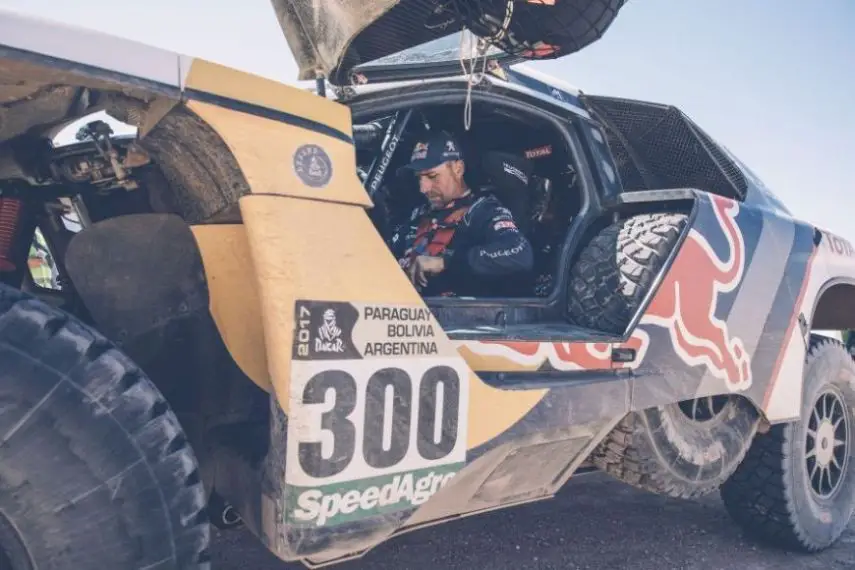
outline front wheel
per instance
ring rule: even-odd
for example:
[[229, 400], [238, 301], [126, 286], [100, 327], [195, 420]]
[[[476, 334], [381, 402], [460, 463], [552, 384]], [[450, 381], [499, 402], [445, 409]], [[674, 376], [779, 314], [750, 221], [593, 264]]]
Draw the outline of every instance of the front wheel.
[[88, 568], [110, 569], [195, 570], [209, 568], [208, 551], [209, 533], [205, 512], [205, 498], [194, 455], [178, 422], [162, 395], [140, 369], [103, 337], [74, 318], [16, 290], [0, 285], [0, 569], [5, 570], [74, 570]]
[[855, 363], [842, 344], [829, 338], [813, 335], [806, 360], [801, 417], [797, 422], [773, 426], [767, 434], [758, 434], [744, 461], [730, 479], [722, 486], [721, 494], [725, 507], [733, 519], [742, 526], [749, 535], [787, 549], [814, 552], [830, 547], [847, 527], [855, 507], [855, 445], [855, 419], [851, 411], [855, 406]]

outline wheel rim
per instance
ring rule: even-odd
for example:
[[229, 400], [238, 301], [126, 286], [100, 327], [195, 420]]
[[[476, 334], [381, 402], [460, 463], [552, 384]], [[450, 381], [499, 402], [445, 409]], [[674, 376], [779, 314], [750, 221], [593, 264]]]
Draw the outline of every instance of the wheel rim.
[[839, 488], [848, 464], [850, 443], [849, 430], [849, 420], [844, 403], [840, 395], [834, 391], [826, 391], [816, 398], [807, 424], [806, 435], [806, 466], [811, 490], [817, 496], [824, 499], [833, 495]]
[[689, 419], [696, 422], [706, 422], [715, 419], [724, 409], [730, 398], [724, 395], [710, 396], [689, 400], [680, 401], [678, 405], [683, 414]]

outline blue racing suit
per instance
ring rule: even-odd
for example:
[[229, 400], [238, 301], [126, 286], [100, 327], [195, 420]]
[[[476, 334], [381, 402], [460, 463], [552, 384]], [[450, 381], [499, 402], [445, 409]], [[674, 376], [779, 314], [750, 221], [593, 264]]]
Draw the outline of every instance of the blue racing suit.
[[423, 296], [517, 296], [531, 278], [533, 263], [533, 250], [528, 240], [520, 232], [510, 212], [492, 194], [468, 194], [437, 211], [426, 205], [414, 209], [408, 221], [394, 228], [390, 241], [390, 248], [405, 270], [417, 255], [443, 256], [445, 268], [441, 273], [428, 276], [428, 285], [420, 291]]

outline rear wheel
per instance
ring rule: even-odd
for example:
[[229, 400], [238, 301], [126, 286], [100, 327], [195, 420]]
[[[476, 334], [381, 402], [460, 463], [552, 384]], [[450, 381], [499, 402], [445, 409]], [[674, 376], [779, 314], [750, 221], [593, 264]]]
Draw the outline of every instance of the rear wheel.
[[4, 570], [106, 568], [207, 569], [209, 533], [205, 512], [205, 499], [194, 456], [178, 422], [158, 390], [132, 362], [103, 337], [70, 316], [0, 284], [0, 567]]
[[752, 536], [788, 549], [814, 552], [831, 546], [846, 528], [855, 508], [855, 448], [853, 438], [855, 434], [855, 364], [843, 345], [836, 340], [813, 335], [806, 360], [801, 417], [797, 422], [773, 426], [768, 433], [758, 435], [744, 462], [720, 492], [728, 513]]
[[751, 402], [741, 396], [729, 395], [700, 398], [628, 414], [624, 419], [593, 452], [591, 459], [599, 469], [620, 480], [641, 489], [672, 497], [693, 498], [713, 492], [732, 474], [746, 454], [759, 422], [759, 415]]

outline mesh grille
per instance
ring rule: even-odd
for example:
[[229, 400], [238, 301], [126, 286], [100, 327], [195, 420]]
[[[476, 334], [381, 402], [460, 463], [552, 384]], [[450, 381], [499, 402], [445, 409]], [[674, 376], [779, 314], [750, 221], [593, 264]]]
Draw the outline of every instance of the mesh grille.
[[585, 100], [605, 124], [608, 143], [613, 153], [625, 190], [638, 190], [691, 187], [734, 198], [745, 198], [746, 182], [740, 170], [705, 133], [676, 108], [636, 101], [588, 96]]
[[[500, 30], [505, 22], [508, 0], [402, 0], [357, 36], [348, 50], [339, 69], [346, 71], [358, 65], [373, 61], [401, 50], [462, 31], [465, 26], [478, 36], [492, 37]], [[575, 52], [600, 39], [627, 0], [515, 0], [507, 36], [493, 44], [508, 54], [533, 59], [551, 59]]]
[[[528, 0], [513, 2], [510, 24], [507, 29], [508, 33], [494, 44], [506, 53], [532, 59], [550, 59], [576, 52], [601, 38], [613, 21], [626, 0]], [[456, 0], [455, 4], [471, 30], [479, 36], [493, 37], [501, 30], [507, 16], [508, 0]]]
[[401, 2], [392, 8], [383, 16], [371, 24], [361, 33], [356, 38], [346, 53], [340, 66], [340, 71], [347, 71], [357, 65], [375, 60], [414, 45], [419, 45], [462, 29], [462, 24], [452, 24], [441, 30], [431, 29], [424, 25], [436, 8], [434, 0], [412, 0], [408, 2]]
[[744, 197], [747, 188], [745, 179], [743, 173], [735, 163], [729, 158], [725, 154], [718, 145], [711, 140], [708, 135], [686, 118], [689, 126], [722, 170], [722, 174], [726, 177], [734, 187], [739, 189], [740, 195]]

